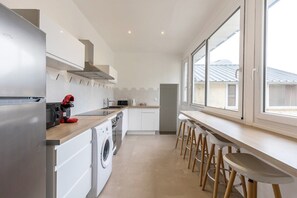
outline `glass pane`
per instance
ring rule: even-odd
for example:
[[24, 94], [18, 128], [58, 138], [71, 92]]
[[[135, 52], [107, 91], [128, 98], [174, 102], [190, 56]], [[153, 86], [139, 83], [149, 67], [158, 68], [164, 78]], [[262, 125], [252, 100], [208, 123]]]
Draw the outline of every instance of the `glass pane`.
[[228, 102], [227, 106], [232, 107], [238, 106], [236, 104], [236, 85], [228, 85]]
[[183, 88], [182, 86], [183, 92], [183, 102], [187, 102], [187, 83], [188, 79], [187, 81], [188, 77], [188, 63], [187, 61], [184, 65], [183, 70]]
[[205, 62], [206, 48], [204, 44], [194, 55], [193, 58], [193, 102], [194, 104], [205, 105]]
[[[240, 10], [239, 10], [234, 14], [209, 38], [208, 42], [209, 56], [208, 79], [208, 83], [207, 106], [238, 111], [237, 105], [228, 105], [229, 101], [225, 101], [230, 97], [226, 96], [229, 82], [235, 85], [235, 93], [232, 95], [236, 96], [236, 91], [238, 94], [238, 87], [239, 77], [240, 35]], [[234, 97], [232, 104], [238, 104], [238, 98]]]
[[285, 115], [297, 116], [297, 68], [295, 64], [296, 60], [297, 32], [296, 20], [297, 16], [296, 8], [297, 4], [297, 0], [270, 0], [266, 2], [267, 6], [266, 19], [266, 32], [265, 55], [265, 75], [264, 110], [266, 112]]

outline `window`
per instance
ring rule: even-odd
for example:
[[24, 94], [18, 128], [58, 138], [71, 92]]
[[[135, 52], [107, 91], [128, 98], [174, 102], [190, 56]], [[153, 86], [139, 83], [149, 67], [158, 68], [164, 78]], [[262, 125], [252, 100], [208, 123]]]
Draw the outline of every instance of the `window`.
[[254, 119], [255, 125], [283, 134], [296, 137], [297, 100], [297, 68], [295, 65], [295, 47], [297, 44], [297, 27], [294, 19], [297, 17], [297, 13], [295, 9], [297, 5], [297, 1], [293, 0], [258, 0], [256, 4], [255, 38], [255, 71], [254, 76], [255, 83], [254, 96], [255, 94]]
[[202, 105], [205, 107], [205, 111], [210, 111], [242, 119], [242, 105], [241, 101], [242, 95], [242, 82], [243, 50], [243, 20], [244, 18], [240, 8], [238, 8], [213, 34], [192, 53], [193, 77], [192, 104]]
[[240, 48], [241, 44], [240, 35], [240, 8], [208, 39], [209, 60], [208, 69], [208, 79], [207, 102], [207, 106], [212, 107], [231, 110], [238, 111], [238, 97], [236, 97], [239, 91], [237, 86], [241, 78], [239, 74], [240, 68]]
[[206, 48], [205, 44], [201, 44], [203, 45], [197, 49], [192, 55], [193, 73], [193, 80], [192, 103], [195, 104], [201, 105], [205, 105], [205, 78], [206, 58]]
[[186, 61], [188, 60], [184, 61], [183, 65], [182, 76], [182, 102], [187, 103], [188, 99], [187, 100], [188, 96], [188, 61]]
[[236, 93], [238, 93], [237, 89], [238, 89], [236, 84], [228, 84], [227, 87], [227, 98], [226, 100], [227, 102], [226, 107], [227, 105], [228, 109], [230, 109], [234, 108], [234, 109], [238, 108], [237, 105], [238, 98], [238, 94]]
[[296, 10], [297, 4], [297, 0], [266, 0], [266, 6], [264, 43], [263, 78], [263, 90], [262, 88], [263, 100], [262, 111], [265, 113], [297, 117], [297, 72], [296, 61], [297, 31], [295, 19], [297, 18], [297, 14]]

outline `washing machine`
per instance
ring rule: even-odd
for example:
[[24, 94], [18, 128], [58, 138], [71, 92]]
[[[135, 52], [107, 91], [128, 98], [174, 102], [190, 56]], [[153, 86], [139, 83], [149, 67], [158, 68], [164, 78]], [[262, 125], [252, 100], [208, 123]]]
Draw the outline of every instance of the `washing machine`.
[[89, 198], [93, 198], [98, 197], [101, 192], [106, 184], [111, 174], [112, 170], [113, 145], [112, 134], [112, 123], [110, 119], [109, 120], [101, 124], [94, 128], [93, 129], [93, 169], [92, 184], [92, 188], [88, 196]]

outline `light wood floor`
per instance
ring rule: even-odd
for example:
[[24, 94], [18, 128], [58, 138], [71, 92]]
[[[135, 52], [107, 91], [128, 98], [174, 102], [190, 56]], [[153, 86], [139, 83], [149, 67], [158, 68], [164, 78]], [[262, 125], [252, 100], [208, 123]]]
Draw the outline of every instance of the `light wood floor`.
[[[182, 158], [179, 154], [179, 150], [174, 150], [175, 140], [175, 135], [162, 135], [134, 136], [126, 136], [121, 148], [117, 154], [113, 159], [113, 172], [107, 184], [99, 197], [102, 198], [208, 198], [212, 197], [212, 182], [209, 181], [206, 187], [207, 191], [202, 191], [198, 183], [198, 172], [192, 173], [191, 169], [187, 169], [187, 161], [182, 159]], [[224, 186], [222, 186], [218, 198], [223, 197]], [[235, 190], [231, 197], [241, 197]]]

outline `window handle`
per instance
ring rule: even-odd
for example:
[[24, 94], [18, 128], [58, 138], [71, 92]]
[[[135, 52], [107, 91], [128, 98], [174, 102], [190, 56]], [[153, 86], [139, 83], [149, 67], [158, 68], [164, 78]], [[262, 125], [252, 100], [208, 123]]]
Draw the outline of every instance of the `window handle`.
[[235, 77], [237, 80], [238, 76], [238, 75], [240, 71], [240, 69], [236, 69], [235, 73]]
[[255, 68], [252, 69], [251, 79], [254, 80], [255, 73], [257, 72], [257, 69]]

